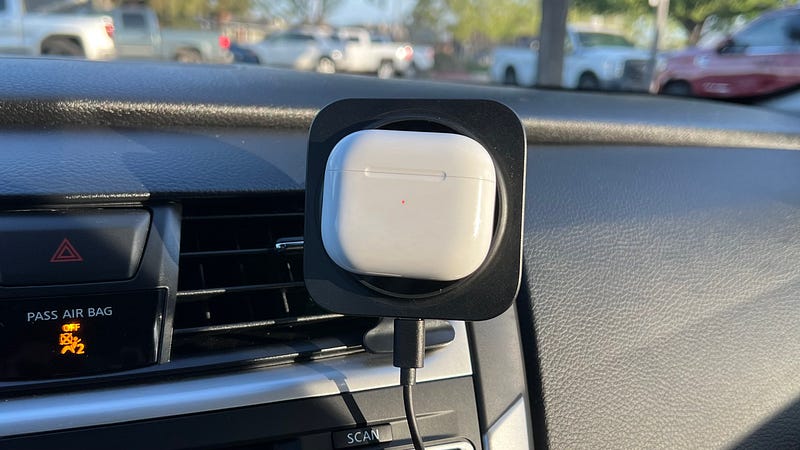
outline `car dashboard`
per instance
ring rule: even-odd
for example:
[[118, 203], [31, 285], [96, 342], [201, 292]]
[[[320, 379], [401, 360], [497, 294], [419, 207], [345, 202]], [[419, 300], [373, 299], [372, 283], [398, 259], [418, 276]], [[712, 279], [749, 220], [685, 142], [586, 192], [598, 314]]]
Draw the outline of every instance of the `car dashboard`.
[[[381, 319], [334, 315], [317, 306], [305, 291], [302, 268], [305, 161], [309, 127], [322, 106], [348, 98], [490, 99], [509, 105], [524, 124], [528, 147], [522, 286], [513, 308], [488, 322], [446, 322], [419, 375], [417, 412], [428, 447], [440, 450], [629, 447], [784, 447], [800, 442], [797, 317], [800, 198], [800, 131], [795, 118], [750, 107], [680, 99], [489, 87], [294, 72], [251, 67], [2, 59], [5, 82], [0, 88], [0, 236], [0, 304], [3, 311], [0, 381], [0, 448], [221, 448], [256, 449], [411, 448], [391, 354], [366, 351], [363, 334], [381, 329]], [[59, 360], [72, 355], [81, 336], [92, 368]], [[115, 244], [129, 226], [140, 255]], [[50, 342], [66, 353], [36, 357]], [[112, 226], [114, 218], [125, 217], [125, 226]], [[120, 257], [124, 271], [111, 271]]]

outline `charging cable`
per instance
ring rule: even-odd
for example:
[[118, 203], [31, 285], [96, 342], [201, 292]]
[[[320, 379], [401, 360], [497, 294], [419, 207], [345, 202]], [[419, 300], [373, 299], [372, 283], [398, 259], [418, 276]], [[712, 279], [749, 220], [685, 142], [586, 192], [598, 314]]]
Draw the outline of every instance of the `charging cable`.
[[415, 450], [424, 450], [423, 441], [419, 432], [413, 401], [413, 387], [416, 383], [416, 371], [424, 366], [425, 346], [425, 327], [423, 319], [413, 319], [397, 318], [394, 322], [394, 338], [393, 359], [394, 366], [400, 368], [400, 383], [402, 387], [405, 412], [411, 438]]

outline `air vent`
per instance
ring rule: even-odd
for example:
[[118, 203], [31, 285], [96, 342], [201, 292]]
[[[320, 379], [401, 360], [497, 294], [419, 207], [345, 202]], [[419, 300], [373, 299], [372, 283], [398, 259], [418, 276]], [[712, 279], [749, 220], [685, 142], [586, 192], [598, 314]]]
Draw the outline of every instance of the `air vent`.
[[184, 202], [182, 227], [179, 282], [173, 334], [172, 359], [215, 356], [228, 360], [275, 358], [288, 355], [295, 359], [340, 354], [360, 350], [362, 335], [377, 322], [373, 319], [352, 318], [326, 312], [314, 304], [305, 288], [302, 269], [303, 199], [302, 192], [271, 197]]

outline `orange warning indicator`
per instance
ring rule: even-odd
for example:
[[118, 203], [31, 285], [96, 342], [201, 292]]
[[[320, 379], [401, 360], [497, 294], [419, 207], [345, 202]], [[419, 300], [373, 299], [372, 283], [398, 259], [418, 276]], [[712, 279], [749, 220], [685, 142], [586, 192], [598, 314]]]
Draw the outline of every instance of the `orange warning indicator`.
[[80, 323], [70, 323], [62, 325], [62, 331], [65, 332], [71, 332], [78, 331], [80, 328]]
[[64, 238], [58, 248], [53, 255], [50, 260], [51, 263], [68, 262], [82, 262], [83, 259], [75, 248], [67, 238]]
[[85, 345], [80, 337], [75, 334], [81, 329], [80, 323], [74, 322], [72, 323], [63, 324], [61, 328], [62, 333], [60, 333], [59, 338], [60, 354], [64, 355], [70, 353], [80, 355], [85, 354]]
[[72, 333], [61, 333], [59, 339], [59, 344], [61, 347], [60, 354], [65, 354], [69, 353], [76, 354], [85, 354], [85, 344], [82, 343], [82, 339], [76, 336]]

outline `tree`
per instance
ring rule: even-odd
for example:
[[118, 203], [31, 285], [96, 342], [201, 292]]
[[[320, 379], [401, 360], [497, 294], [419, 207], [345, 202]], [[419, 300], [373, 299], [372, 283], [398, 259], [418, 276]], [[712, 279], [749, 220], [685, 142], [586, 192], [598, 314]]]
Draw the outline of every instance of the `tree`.
[[739, 15], [754, 15], [769, 9], [776, 8], [783, 3], [779, 0], [717, 0], [713, 1], [703, 0], [671, 0], [670, 15], [684, 27], [689, 35], [690, 44], [695, 44], [699, 39], [703, 24], [710, 16], [715, 15], [721, 18], [732, 18]]
[[543, 0], [543, 19], [541, 27], [539, 54], [537, 69], [537, 82], [538, 86], [558, 88], [562, 86], [562, 79], [564, 52], [564, 44], [566, 36], [566, 21], [568, 9], [568, 0]]
[[492, 42], [507, 40], [522, 35], [532, 35], [537, 33], [541, 18], [541, 2], [537, 0], [446, 0], [446, 4], [453, 17], [453, 22], [450, 29], [456, 39], [465, 40], [473, 38], [477, 35], [483, 36]]
[[532, 35], [538, 32], [541, 15], [541, 0], [418, 0], [412, 12], [412, 22], [414, 26], [423, 27], [433, 30], [451, 32], [456, 40], [461, 41], [487, 40], [493, 42], [507, 40], [523, 35]]
[[240, 17], [248, 15], [252, 7], [252, 0], [216, 0], [215, 5], [211, 12], [218, 16], [225, 14], [229, 14], [233, 16]]
[[[751, 16], [767, 10], [781, 6], [785, 2], [781, 0], [671, 0], [669, 13], [671, 18], [681, 24], [688, 34], [690, 44], [694, 44], [698, 41], [704, 22], [713, 15], [726, 19], [735, 17], [740, 15]], [[644, 14], [650, 11], [648, 2], [643, 0], [572, 0], [575, 7], [600, 14], [615, 13]]]
[[411, 23], [415, 26], [422, 27], [438, 31], [443, 31], [446, 19], [449, 14], [449, 7], [446, 0], [417, 0], [414, 8], [411, 13]]
[[406, 18], [406, 23], [412, 40], [418, 43], [424, 43], [433, 44], [443, 37], [448, 30], [449, 25], [448, 20], [451, 16], [445, 0], [417, 0], [416, 4], [411, 12], [410, 16]]
[[224, 14], [242, 15], [249, 13], [251, 6], [251, 0], [217, 0], [213, 2], [206, 0], [150, 0], [149, 5], [156, 13], [163, 25], [172, 26], [196, 26], [198, 23], [198, 19], [206, 19], [217, 18]]
[[331, 12], [343, 4], [343, 0], [254, 0], [254, 7], [270, 17], [278, 17], [290, 23], [322, 24]]

